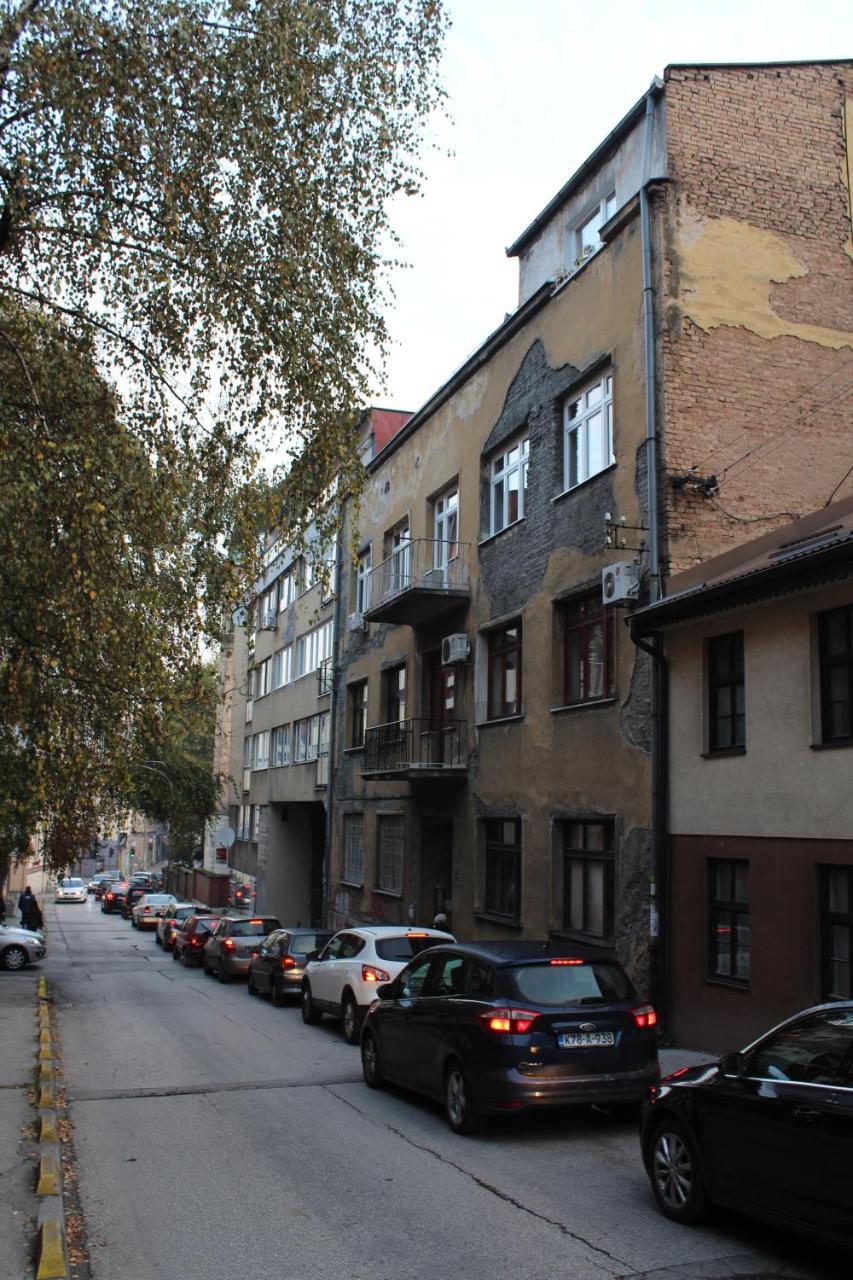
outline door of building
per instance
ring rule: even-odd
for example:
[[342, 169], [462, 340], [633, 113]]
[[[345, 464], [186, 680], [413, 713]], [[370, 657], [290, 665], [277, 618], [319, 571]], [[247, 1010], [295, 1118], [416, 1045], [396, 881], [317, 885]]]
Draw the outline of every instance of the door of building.
[[453, 820], [444, 818], [423, 818], [421, 822], [421, 880], [420, 909], [421, 923], [429, 926], [437, 913], [444, 913], [448, 919], [448, 927], [452, 927], [453, 833]]

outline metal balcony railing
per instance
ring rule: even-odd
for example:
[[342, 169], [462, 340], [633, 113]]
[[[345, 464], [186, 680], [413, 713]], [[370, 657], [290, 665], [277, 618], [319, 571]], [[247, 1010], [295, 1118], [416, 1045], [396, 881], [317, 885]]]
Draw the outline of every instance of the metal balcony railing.
[[368, 728], [365, 735], [364, 773], [398, 773], [405, 774], [464, 770], [467, 765], [466, 723], [462, 721], [440, 721], [423, 718], [411, 718]]
[[381, 609], [383, 605], [408, 592], [416, 592], [419, 597], [432, 594], [464, 595], [469, 592], [468, 557], [471, 544], [427, 539], [418, 539], [405, 543], [372, 569], [368, 577], [365, 616]]

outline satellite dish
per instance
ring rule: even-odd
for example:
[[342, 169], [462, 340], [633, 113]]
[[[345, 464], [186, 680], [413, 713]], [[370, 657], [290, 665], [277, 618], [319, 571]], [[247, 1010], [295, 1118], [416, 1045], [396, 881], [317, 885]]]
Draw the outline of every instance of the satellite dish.
[[215, 843], [216, 847], [230, 848], [234, 844], [236, 836], [234, 829], [228, 825], [218, 828], [215, 834]]

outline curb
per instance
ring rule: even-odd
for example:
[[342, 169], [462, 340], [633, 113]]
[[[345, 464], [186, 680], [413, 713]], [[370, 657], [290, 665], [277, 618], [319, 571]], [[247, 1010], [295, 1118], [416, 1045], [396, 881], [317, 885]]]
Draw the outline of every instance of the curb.
[[39, 1161], [36, 1193], [39, 1198], [36, 1280], [71, 1280], [66, 1240], [59, 1119], [56, 1102], [56, 1080], [54, 1064], [54, 1044], [51, 1024], [48, 989], [46, 979], [40, 976], [37, 989], [38, 1041], [36, 1061], [36, 1083], [39, 1118]]

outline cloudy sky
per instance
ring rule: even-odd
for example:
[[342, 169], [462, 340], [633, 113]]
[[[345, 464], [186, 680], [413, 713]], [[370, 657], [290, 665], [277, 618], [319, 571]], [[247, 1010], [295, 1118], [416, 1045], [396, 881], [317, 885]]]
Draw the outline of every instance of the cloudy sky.
[[386, 386], [375, 402], [415, 411], [516, 304], [517, 266], [503, 251], [669, 63], [822, 59], [853, 56], [853, 12], [849, 0], [776, 0], [610, 0], [599, 5], [579, 0], [445, 0], [453, 21], [442, 71], [451, 121], [435, 120], [430, 133], [438, 149], [425, 156], [427, 177], [423, 197], [399, 203], [392, 212], [409, 268], [393, 274], [396, 303], [388, 317], [393, 341]]

